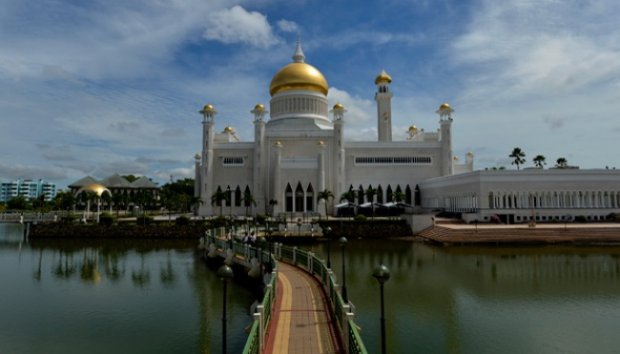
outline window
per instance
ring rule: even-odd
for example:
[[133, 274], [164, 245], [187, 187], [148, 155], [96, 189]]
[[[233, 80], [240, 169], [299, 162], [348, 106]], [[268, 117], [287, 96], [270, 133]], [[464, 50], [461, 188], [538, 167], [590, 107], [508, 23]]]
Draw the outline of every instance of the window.
[[223, 157], [222, 160], [222, 164], [225, 166], [243, 166], [244, 164], [244, 158], [242, 157]]
[[355, 158], [355, 164], [361, 165], [384, 164], [403, 165], [407, 165], [432, 164], [432, 159], [428, 156], [409, 156], [387, 157], [373, 157], [359, 156]]

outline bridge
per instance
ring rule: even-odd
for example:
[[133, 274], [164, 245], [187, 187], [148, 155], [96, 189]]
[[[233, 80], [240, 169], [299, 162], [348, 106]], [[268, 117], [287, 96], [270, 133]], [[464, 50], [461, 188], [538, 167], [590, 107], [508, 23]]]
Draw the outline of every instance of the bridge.
[[250, 276], [261, 276], [264, 265], [267, 270], [273, 264], [273, 270], [264, 277], [266, 286], [263, 298], [253, 315], [254, 320], [242, 354], [284, 353], [367, 353], [354, 319], [354, 305], [343, 300], [334, 274], [326, 265], [324, 261], [311, 252], [292, 247], [285, 246], [280, 243], [273, 243], [273, 247], [251, 247], [250, 245], [209, 235], [201, 245], [207, 257], [223, 257], [226, 264], [236, 263], [248, 268]]

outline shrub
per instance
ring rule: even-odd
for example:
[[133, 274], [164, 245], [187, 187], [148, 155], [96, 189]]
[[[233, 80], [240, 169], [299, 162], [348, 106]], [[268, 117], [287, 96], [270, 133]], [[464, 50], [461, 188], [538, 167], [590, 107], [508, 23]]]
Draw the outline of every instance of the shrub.
[[261, 214], [257, 214], [255, 218], [255, 221], [260, 224], [263, 225], [265, 224], [266, 220], [266, 216]]
[[175, 222], [177, 226], [185, 226], [190, 224], [190, 218], [189, 218], [186, 216], [183, 215], [176, 218]]
[[105, 226], [109, 226], [113, 224], [115, 220], [113, 216], [109, 213], [105, 212], [99, 215], [99, 224]]
[[149, 225], [153, 222], [153, 218], [150, 216], [138, 216], [136, 219], [136, 223], [139, 225]]
[[587, 218], [585, 216], [581, 215], [577, 216], [575, 216], [574, 221], [575, 222], [581, 223], [585, 223], [587, 222]]
[[228, 220], [223, 216], [219, 216], [211, 220], [211, 226], [215, 228], [227, 226]]
[[363, 222], [367, 220], [367, 217], [365, 215], [359, 214], [354, 217], [355, 222], [356, 221], [358, 221]]
[[72, 215], [68, 215], [66, 216], [62, 216], [60, 219], [60, 223], [63, 224], [72, 224], [75, 222], [76, 218], [76, 217]]

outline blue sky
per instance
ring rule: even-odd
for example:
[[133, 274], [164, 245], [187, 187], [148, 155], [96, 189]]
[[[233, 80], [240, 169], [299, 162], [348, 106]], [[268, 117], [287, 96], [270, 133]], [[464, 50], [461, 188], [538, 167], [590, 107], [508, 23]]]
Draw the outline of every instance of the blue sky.
[[0, 179], [45, 178], [63, 186], [86, 175], [102, 178], [116, 172], [146, 175], [162, 183], [170, 178], [193, 177], [193, 155], [200, 150], [201, 126], [198, 111], [205, 103], [213, 103], [219, 111], [216, 127], [234, 126], [243, 140], [252, 139], [251, 109], [257, 102], [269, 103], [268, 85], [274, 73], [290, 61], [297, 35], [301, 37], [307, 61], [323, 72], [330, 84], [330, 105], [340, 101], [348, 108], [346, 134], [350, 140], [367, 140], [376, 134], [373, 78], [384, 68], [393, 78], [393, 127], [395, 139], [404, 139], [406, 128], [412, 124], [430, 131], [438, 128], [435, 110], [445, 100], [455, 108], [453, 129], [454, 153], [462, 158], [470, 150], [476, 155], [476, 168], [511, 165], [507, 156], [516, 145], [525, 151], [528, 166], [535, 155], [544, 154], [550, 167], [559, 156], [582, 168], [620, 167], [620, 121], [616, 116], [620, 108], [620, 2], [613, 0], [583, 1], [534, 0], [472, 1], [444, 0], [374, 1], [370, 2], [291, 0], [228, 1], [210, 0], [102, 0], [98, 1], [26, 0], [0, 0]]

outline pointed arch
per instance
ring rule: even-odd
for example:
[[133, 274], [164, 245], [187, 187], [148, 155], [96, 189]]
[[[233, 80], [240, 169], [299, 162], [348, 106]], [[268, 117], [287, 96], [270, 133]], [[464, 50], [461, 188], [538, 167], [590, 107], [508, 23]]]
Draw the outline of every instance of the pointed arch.
[[364, 202], [364, 189], [362, 185], [359, 185], [359, 187], [357, 193], [358, 200], [358, 204], [363, 204]]
[[239, 186], [237, 186], [235, 190], [234, 199], [234, 206], [237, 207], [241, 206], [241, 202], [242, 196], [241, 190]]
[[311, 183], [309, 183], [307, 188], [306, 191], [306, 211], [309, 212], [314, 211], [314, 199], [315, 197], [314, 190]]
[[[222, 205], [222, 199], [217, 198], [216, 201], [216, 206], [221, 207]], [[222, 192], [221, 186], [218, 186], [216, 192], [216, 194], [221, 194]]]
[[293, 210], [293, 191], [291, 186], [289, 182], [285, 189], [285, 211], [288, 212], [292, 212]]
[[386, 190], [386, 198], [387, 202], [392, 202], [393, 200], [393, 189], [392, 191], [391, 185], [388, 184], [388, 186]]
[[228, 185], [226, 189], [226, 193], [227, 197], [225, 201], [225, 205], [226, 207], [230, 207], [232, 204], [232, 191], [230, 185]]
[[253, 202], [253, 197], [250, 189], [248, 185], [246, 185], [246, 186], [243, 193], [243, 201], [244, 207], [251, 207], [254, 201]]
[[304, 190], [300, 182], [299, 181], [295, 190], [295, 198], [294, 202], [295, 208], [295, 212], [303, 212], [304, 210]]
[[381, 185], [379, 184], [377, 188], [377, 203], [383, 204], [384, 202], [383, 193], [383, 189]]

